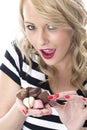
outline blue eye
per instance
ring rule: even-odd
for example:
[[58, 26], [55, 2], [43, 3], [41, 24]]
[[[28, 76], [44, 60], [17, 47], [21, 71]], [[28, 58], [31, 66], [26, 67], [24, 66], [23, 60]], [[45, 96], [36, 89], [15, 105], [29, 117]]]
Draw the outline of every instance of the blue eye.
[[47, 27], [49, 30], [53, 30], [57, 29], [57, 27], [52, 25], [47, 25]]
[[29, 25], [26, 27], [30, 30], [35, 30], [36, 29], [34, 25]]

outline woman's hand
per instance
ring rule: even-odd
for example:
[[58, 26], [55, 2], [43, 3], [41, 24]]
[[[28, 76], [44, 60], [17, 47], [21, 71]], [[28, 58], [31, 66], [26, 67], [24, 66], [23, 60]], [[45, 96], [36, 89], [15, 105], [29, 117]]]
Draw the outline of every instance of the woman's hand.
[[[57, 95], [58, 94], [54, 95], [51, 95], [49, 99], [51, 99], [50, 102], [51, 105], [55, 107], [55, 108], [59, 114], [61, 121], [65, 124], [68, 129], [69, 130], [81, 130], [82, 127], [84, 123], [87, 118], [87, 107], [84, 106], [87, 104], [87, 99], [83, 97], [76, 94], [77, 93], [72, 93], [71, 91], [69, 92], [63, 92]], [[66, 100], [66, 103], [63, 105], [60, 104], [56, 102], [57, 99], [61, 99]], [[53, 96], [54, 98], [51, 97]], [[56, 96], [57, 98], [56, 100]]]
[[35, 109], [35, 108], [28, 109], [28, 111], [27, 115], [30, 115], [35, 117], [39, 117], [47, 115], [50, 115], [52, 112], [51, 108], [49, 104], [47, 104], [43, 107], [45, 108], [37, 109], [39, 108]]
[[29, 116], [27, 115], [38, 117], [46, 115], [50, 115], [52, 112], [50, 105], [49, 106], [47, 96], [49, 95], [47, 91], [40, 90], [42, 89], [40, 88], [27, 87], [27, 88], [20, 89], [17, 93], [16, 96], [17, 98], [16, 103], [20, 111], [22, 111], [22, 112], [25, 116]]
[[[23, 116], [28, 116], [28, 115], [36, 117], [40, 117], [46, 115], [50, 115], [52, 112], [51, 108], [49, 104], [45, 104], [43, 108], [40, 109], [36, 108], [35, 109], [35, 105], [39, 102], [37, 100], [35, 103], [34, 108], [33, 107], [31, 108], [27, 108], [20, 99], [17, 98], [16, 103], [16, 104], [19, 109], [19, 111], [20, 111], [25, 115]], [[37, 103], [36, 104], [36, 102], [37, 102]], [[36, 107], [37, 107], [38, 106], [36, 106]]]

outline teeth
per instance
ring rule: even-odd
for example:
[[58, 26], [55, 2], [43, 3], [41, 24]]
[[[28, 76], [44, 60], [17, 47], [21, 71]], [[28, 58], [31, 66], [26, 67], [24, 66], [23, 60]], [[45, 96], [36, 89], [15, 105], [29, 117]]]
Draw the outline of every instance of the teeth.
[[49, 54], [54, 52], [56, 50], [54, 49], [45, 49], [47, 50], [43, 50], [43, 52]]

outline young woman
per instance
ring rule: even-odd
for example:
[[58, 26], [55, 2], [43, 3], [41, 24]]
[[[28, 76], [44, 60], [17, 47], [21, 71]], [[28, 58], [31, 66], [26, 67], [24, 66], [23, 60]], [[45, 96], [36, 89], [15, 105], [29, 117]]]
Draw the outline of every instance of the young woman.
[[[16, 39], [16, 40], [12, 42], [11, 46], [9, 46], [5, 53], [2, 63], [0, 67], [0, 127], [1, 130], [62, 130], [82, 130], [87, 129], [87, 106], [86, 108], [87, 101], [86, 97], [87, 93], [86, 90], [87, 68], [87, 36], [85, 27], [87, 20], [87, 13], [81, 0], [20, 0], [20, 5], [19, 9], [20, 15], [20, 22], [22, 34], [17, 36], [21, 36]], [[28, 88], [26, 87], [31, 86], [35, 88], [39, 87], [49, 92], [50, 94], [48, 97], [50, 103], [46, 104], [43, 109], [37, 109], [29, 108], [28, 110], [20, 99], [16, 98], [16, 93], [22, 88]]]

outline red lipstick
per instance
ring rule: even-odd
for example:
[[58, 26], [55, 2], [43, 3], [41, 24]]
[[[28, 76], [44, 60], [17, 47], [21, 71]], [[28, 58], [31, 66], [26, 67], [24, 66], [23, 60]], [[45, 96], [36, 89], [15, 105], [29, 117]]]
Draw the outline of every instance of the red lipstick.
[[53, 57], [55, 53], [56, 49], [42, 49], [40, 50], [42, 54], [42, 55], [45, 59], [49, 59], [53, 58]]

